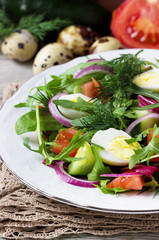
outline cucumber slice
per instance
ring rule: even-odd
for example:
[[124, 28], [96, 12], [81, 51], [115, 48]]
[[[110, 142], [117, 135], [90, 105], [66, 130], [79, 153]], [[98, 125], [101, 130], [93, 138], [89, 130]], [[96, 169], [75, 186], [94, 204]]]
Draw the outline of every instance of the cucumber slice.
[[[152, 128], [154, 125], [155, 124], [159, 124], [159, 120], [155, 118], [149, 118], [147, 119], [146, 119], [141, 122], [139, 127], [140, 127], [139, 131], [141, 132], [145, 130], [146, 129]], [[138, 118], [139, 118], [150, 113], [150, 111], [146, 110], [143, 111], [137, 110], [136, 109], [135, 113], [137, 117]]]
[[84, 176], [91, 172], [95, 163], [94, 155], [93, 154], [90, 146], [89, 143], [86, 142], [83, 147], [81, 147], [79, 148], [75, 157], [84, 157], [84, 159], [79, 161], [71, 162], [68, 167], [68, 173], [71, 175], [80, 175]]
[[82, 93], [82, 89], [80, 85], [76, 85], [74, 88], [73, 94], [74, 92], [74, 94], [77, 93]]

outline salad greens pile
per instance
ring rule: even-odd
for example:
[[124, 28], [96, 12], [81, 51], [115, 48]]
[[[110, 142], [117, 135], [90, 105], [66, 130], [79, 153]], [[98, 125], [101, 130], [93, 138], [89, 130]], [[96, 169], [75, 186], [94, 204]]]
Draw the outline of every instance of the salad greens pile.
[[[108, 175], [116, 173], [121, 178], [129, 178], [133, 179], [134, 176], [142, 176], [144, 180], [144, 184], [141, 191], [150, 190], [156, 190], [156, 194], [159, 190], [159, 178], [158, 169], [159, 161], [150, 161], [159, 157], [159, 138], [155, 137], [159, 135], [159, 127], [156, 125], [143, 129], [141, 127], [142, 121], [132, 129], [130, 139], [125, 140], [128, 145], [139, 141], [141, 148], [134, 151], [134, 155], [132, 155], [127, 168], [130, 175], [126, 176], [125, 172], [121, 166], [114, 166], [103, 161], [99, 153], [105, 150], [100, 144], [95, 144], [91, 140], [95, 133], [101, 130], [105, 130], [112, 128], [125, 131], [135, 120], [140, 118], [140, 112], [152, 110], [151, 112], [159, 106], [159, 94], [149, 89], [142, 88], [133, 83], [133, 79], [137, 76], [159, 66], [139, 58], [140, 51], [136, 54], [121, 54], [120, 56], [109, 61], [102, 58], [91, 61], [87, 61], [69, 69], [64, 73], [59, 76], [52, 75], [50, 81], [41, 86], [31, 89], [26, 102], [17, 104], [15, 107], [26, 107], [31, 110], [18, 119], [15, 126], [16, 133], [19, 135], [28, 132], [37, 131], [39, 142], [39, 150], [32, 149], [30, 145], [30, 140], [27, 136], [24, 140], [25, 147], [42, 155], [46, 161], [46, 165], [55, 164], [62, 160], [68, 167], [75, 162], [80, 164], [85, 158], [85, 154], [71, 156], [72, 151], [84, 147], [86, 142], [91, 146], [91, 151], [94, 157], [94, 163], [91, 171], [86, 174], [88, 181], [95, 181], [98, 183], [93, 185], [101, 189], [103, 193], [118, 193], [136, 189], [114, 185], [114, 187], [107, 187], [113, 178]], [[61, 147], [60, 142], [56, 141], [58, 134], [64, 129], [69, 129], [60, 122], [54, 118], [49, 108], [49, 100], [60, 93], [66, 92], [70, 94], [82, 93], [82, 86], [87, 83], [92, 81], [93, 77], [98, 83], [95, 92], [95, 96], [91, 101], [87, 101], [83, 98], [79, 97], [75, 101], [58, 98], [52, 101], [55, 106], [79, 111], [84, 113], [84, 116], [70, 120], [72, 128], [78, 131], [69, 139], [69, 145], [62, 148], [58, 154], [52, 149]], [[150, 98], [154, 100], [154, 104], [139, 107], [138, 95], [142, 95], [146, 98]], [[86, 71], [95, 66], [108, 67], [108, 71]], [[84, 69], [86, 74], [78, 78], [74, 78], [75, 74]], [[146, 139], [153, 129], [153, 134], [152, 138], [147, 144]], [[78, 177], [83, 174], [74, 174]], [[69, 171], [66, 170], [66, 174], [69, 175]], [[147, 172], [152, 172], [148, 176]]]

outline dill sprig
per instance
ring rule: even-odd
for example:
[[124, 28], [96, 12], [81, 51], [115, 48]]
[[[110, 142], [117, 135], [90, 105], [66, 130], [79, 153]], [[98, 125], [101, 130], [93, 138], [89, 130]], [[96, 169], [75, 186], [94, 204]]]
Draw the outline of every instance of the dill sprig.
[[101, 80], [101, 84], [99, 87], [99, 98], [102, 99], [106, 100], [110, 97], [117, 100], [122, 102], [122, 99], [127, 98], [130, 93], [127, 92], [127, 88], [131, 88], [132, 84], [133, 86], [133, 81], [134, 77], [144, 72], [145, 71], [145, 67], [147, 64], [146, 62], [137, 57], [138, 53], [136, 55], [130, 54], [121, 54], [120, 57], [114, 59], [110, 61], [105, 61], [106, 65], [107, 65], [113, 68], [113, 74], [106, 74], [104, 78], [102, 79]]
[[20, 19], [18, 25], [14, 24], [4, 11], [0, 9], [0, 38], [4, 38], [19, 30], [23, 29], [27, 30], [31, 33], [32, 33], [36, 40], [38, 40], [43, 41], [47, 33], [51, 31], [59, 31], [65, 27], [71, 24], [73, 23], [68, 19], [57, 18], [50, 20], [46, 21], [45, 19], [45, 15], [43, 14], [36, 15], [34, 14], [26, 16], [24, 16]]
[[37, 90], [35, 94], [33, 95], [29, 95], [29, 98], [32, 99], [31, 104], [32, 106], [35, 100], [37, 102], [46, 108], [48, 108], [48, 103], [51, 97], [52, 97], [46, 90], [44, 93], [40, 90], [39, 89], [38, 87]]
[[87, 116], [77, 119], [71, 121], [71, 124], [74, 126], [87, 129], [87, 131], [95, 130], [93, 131], [104, 130], [113, 127], [113, 128], [117, 128], [119, 126], [119, 122], [118, 121], [114, 116], [112, 110], [112, 105], [109, 101], [106, 105], [100, 104], [102, 105], [97, 105], [94, 109], [94, 113], [90, 114], [92, 115]]

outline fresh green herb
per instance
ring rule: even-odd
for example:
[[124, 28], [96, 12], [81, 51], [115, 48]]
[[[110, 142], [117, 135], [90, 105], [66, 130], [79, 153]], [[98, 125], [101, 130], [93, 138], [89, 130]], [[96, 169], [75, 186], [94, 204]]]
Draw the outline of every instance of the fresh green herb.
[[[15, 129], [17, 134], [20, 135], [24, 133], [29, 132], [36, 131], [37, 125], [36, 116], [36, 112], [37, 111], [33, 110], [21, 116], [16, 122]], [[48, 110], [44, 108], [41, 108], [39, 111], [39, 117], [41, 129], [41, 131], [43, 131], [58, 130], [62, 128], [62, 126], [58, 121], [54, 119]]]
[[52, 80], [46, 85], [46, 89], [47, 89], [53, 93], [54, 95], [60, 92], [67, 91], [69, 93], [73, 93], [74, 87], [76, 86], [80, 86], [85, 83], [92, 80], [92, 76], [93, 77], [97, 80], [99, 80], [106, 74], [97, 72], [98, 73], [95, 73], [89, 74], [75, 80], [73, 77], [73, 75], [64, 75], [60, 77], [58, 77], [54, 75], [51, 76]]
[[100, 101], [96, 101], [93, 103], [92, 101], [88, 102], [83, 99], [79, 97], [78, 97], [76, 101], [77, 102], [74, 102], [70, 100], [54, 100], [53, 103], [55, 104], [66, 108], [77, 109], [83, 112], [89, 113], [91, 113], [89, 114], [94, 113], [94, 109], [101, 105], [101, 102]]
[[136, 142], [141, 142], [145, 137], [146, 139], [146, 137], [149, 133], [151, 129], [152, 131], [152, 128], [148, 128], [150, 129], [145, 129], [144, 131], [137, 135], [133, 138], [127, 139], [124, 140], [129, 144]]
[[68, 158], [70, 162], [70, 159], [72, 159], [73, 162], [74, 160], [75, 159], [75, 161], [78, 160], [76, 159], [72, 157], [72, 158], [69, 157], [70, 152], [74, 151], [73, 150], [83, 146], [86, 141], [88, 142], [88, 140], [92, 137], [93, 133], [91, 132], [87, 132], [84, 134], [80, 136], [80, 134], [82, 131], [83, 130], [79, 130], [73, 137], [71, 140], [69, 145], [61, 151], [62, 152], [57, 155], [57, 156], [52, 159], [55, 160], [68, 160]]
[[[142, 148], [143, 149], [134, 150], [135, 154], [131, 157], [129, 164], [129, 168], [132, 169], [136, 164], [148, 161], [151, 159], [155, 158], [155, 157], [159, 156], [159, 147], [158, 149], [159, 143], [159, 138], [158, 138], [155, 136], [159, 134], [159, 126], [158, 128], [155, 124], [154, 129], [154, 133], [152, 138], [148, 145]], [[155, 153], [158, 155], [153, 156], [153, 153]]]
[[99, 96], [101, 99], [105, 99], [107, 100], [111, 95], [113, 99], [115, 99], [120, 103], [122, 103], [123, 99], [128, 97], [130, 95], [127, 90], [127, 89], [132, 87], [133, 83], [133, 80], [135, 76], [140, 74], [145, 71], [146, 62], [140, 59], [135, 55], [129, 54], [121, 54], [121, 56], [110, 61], [105, 61], [105, 64], [113, 68], [114, 74], [111, 75], [107, 73], [103, 79], [101, 79], [101, 84], [99, 90]]
[[104, 194], [115, 194], [124, 192], [128, 191], [128, 190], [118, 187], [112, 188], [108, 188], [107, 185], [109, 181], [110, 183], [110, 180], [108, 179], [106, 180], [101, 180], [100, 183], [101, 186], [96, 185], [96, 187], [100, 189]]
[[8, 36], [13, 33], [22, 29], [25, 29], [32, 33], [34, 37], [38, 40], [43, 41], [46, 35], [49, 31], [59, 31], [72, 23], [70, 20], [66, 19], [57, 18], [47, 21], [43, 19], [45, 18], [44, 14], [35, 15], [35, 14], [27, 16], [23, 16], [19, 21], [18, 25], [15, 25], [4, 12], [3, 10], [0, 10], [0, 38], [4, 38]]
[[104, 130], [112, 127], [114, 128], [118, 128], [119, 126], [119, 122], [115, 118], [112, 112], [111, 105], [111, 103], [106, 104], [108, 105], [100, 105], [95, 108], [94, 109], [94, 114], [90, 115], [91, 116], [86, 116], [79, 119], [72, 120], [71, 123], [72, 125], [77, 127], [86, 128], [88, 132], [93, 130], [95, 131], [100, 130]]

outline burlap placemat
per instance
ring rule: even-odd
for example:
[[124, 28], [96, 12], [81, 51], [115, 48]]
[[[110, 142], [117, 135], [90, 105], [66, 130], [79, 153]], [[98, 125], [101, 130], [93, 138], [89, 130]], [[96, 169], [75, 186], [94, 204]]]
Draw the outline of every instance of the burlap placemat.
[[[153, 232], [159, 232], [159, 214], [122, 214], [104, 213], [82, 209], [57, 202], [38, 194], [24, 185], [6, 168], [4, 164], [0, 160], [0, 236], [10, 239], [50, 239], [62, 235], [69, 234], [90, 233], [98, 236], [124, 233]], [[5, 99], [11, 96], [18, 88], [20, 84], [11, 84], [4, 93]]]

